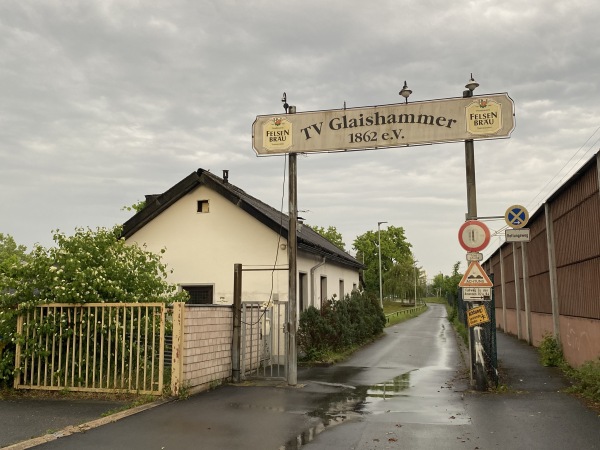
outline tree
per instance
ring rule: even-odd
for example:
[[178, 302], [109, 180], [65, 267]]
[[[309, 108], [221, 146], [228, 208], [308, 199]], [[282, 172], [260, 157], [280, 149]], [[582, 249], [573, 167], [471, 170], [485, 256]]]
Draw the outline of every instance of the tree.
[[386, 297], [390, 296], [394, 298], [400, 298], [404, 299], [412, 297], [411, 293], [414, 291], [415, 273], [415, 268], [411, 261], [407, 259], [395, 264], [389, 271], [382, 275], [383, 283], [383, 293]]
[[458, 261], [453, 265], [451, 275], [443, 275], [440, 271], [440, 273], [434, 276], [432, 286], [435, 291], [437, 296], [439, 291], [439, 296], [446, 297], [450, 296], [454, 299], [457, 298], [458, 286], [463, 275], [463, 274], [459, 272], [461, 263], [462, 262]]
[[450, 295], [455, 301], [458, 297], [458, 286], [462, 278], [463, 274], [459, 272], [461, 263], [462, 262], [458, 261], [453, 265], [452, 275], [444, 277], [444, 289], [447, 296]]
[[146, 205], [146, 201], [145, 200], [141, 200], [129, 206], [124, 206], [120, 209], [123, 211], [127, 211], [129, 212], [134, 211], [137, 213], [144, 209]]
[[177, 292], [177, 287], [166, 282], [167, 268], [161, 261], [161, 255], [157, 255], [135, 245], [127, 245], [121, 237], [121, 228], [117, 226], [112, 228], [99, 228], [95, 230], [78, 228], [71, 237], [57, 230], [53, 236], [56, 246], [48, 249], [37, 244], [29, 255], [24, 255], [22, 247], [14, 245], [9, 239], [3, 238], [0, 247], [0, 252], [7, 249], [12, 261], [7, 271], [2, 263], [3, 276], [0, 280], [0, 345], [5, 347], [0, 364], [0, 380], [7, 380], [11, 377], [14, 363], [14, 345], [18, 308], [25, 310], [42, 303], [97, 303], [120, 302], [170, 302], [187, 299], [187, 292]]
[[[386, 275], [396, 266], [395, 271], [406, 271], [407, 266], [414, 267], [414, 259], [410, 249], [412, 246], [406, 239], [404, 229], [400, 227], [389, 226], [385, 230], [381, 230], [381, 268], [382, 272], [388, 280], [394, 274]], [[366, 291], [374, 293], [379, 291], [379, 236], [377, 231], [369, 231], [357, 237], [354, 241], [353, 247], [357, 252], [356, 258], [365, 265], [363, 276]]]
[[27, 248], [22, 245], [17, 245], [13, 238], [9, 235], [0, 233], [0, 290], [4, 289], [4, 290], [12, 288], [12, 283], [9, 281], [13, 278], [16, 271], [20, 266], [28, 261]]
[[442, 297], [445, 293], [444, 288], [444, 275], [440, 272], [440, 273], [435, 275], [432, 282], [431, 286], [434, 291], [434, 295], [438, 297]]
[[312, 229], [328, 240], [337, 247], [344, 251], [345, 251], [345, 246], [342, 235], [338, 231], [335, 226], [330, 226], [326, 229], [323, 227], [307, 225]]

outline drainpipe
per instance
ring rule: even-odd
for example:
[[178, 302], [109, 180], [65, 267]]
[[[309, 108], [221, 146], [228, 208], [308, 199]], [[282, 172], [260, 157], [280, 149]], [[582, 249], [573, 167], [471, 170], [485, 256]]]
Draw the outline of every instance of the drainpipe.
[[323, 257], [323, 260], [314, 266], [310, 269], [311, 287], [311, 306], [315, 306], [315, 282], [314, 278], [315, 270], [325, 264], [326, 260], [326, 257]]

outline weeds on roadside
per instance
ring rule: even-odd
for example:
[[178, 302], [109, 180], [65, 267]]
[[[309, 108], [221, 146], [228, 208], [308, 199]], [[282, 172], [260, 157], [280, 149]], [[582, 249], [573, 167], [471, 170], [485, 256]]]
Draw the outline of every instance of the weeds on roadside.
[[540, 360], [543, 365], [549, 367], [559, 367], [572, 381], [573, 385], [567, 389], [568, 392], [575, 393], [594, 402], [600, 402], [600, 357], [596, 360], [586, 362], [578, 368], [573, 368], [569, 366], [565, 360], [560, 343], [551, 334], [545, 334], [539, 348]]
[[548, 333], [544, 335], [539, 347], [540, 361], [543, 366], [550, 367], [564, 367], [565, 362], [561, 346], [555, 337]]
[[459, 321], [458, 316], [458, 312], [457, 307], [446, 304], [447, 316], [448, 321], [453, 325], [456, 331], [462, 339], [465, 344], [468, 344], [468, 331], [464, 324]]
[[575, 393], [595, 402], [600, 402], [600, 357], [597, 360], [585, 362], [580, 368], [569, 370], [568, 375], [573, 379], [574, 383], [567, 391]]

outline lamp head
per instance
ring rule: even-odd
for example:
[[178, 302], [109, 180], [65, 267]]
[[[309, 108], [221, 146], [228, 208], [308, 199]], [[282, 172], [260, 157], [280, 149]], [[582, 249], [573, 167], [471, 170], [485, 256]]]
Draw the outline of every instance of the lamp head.
[[412, 90], [408, 89], [406, 81], [404, 81], [404, 85], [402, 89], [398, 94], [404, 98], [405, 98], [405, 102], [407, 102], [408, 98], [412, 93]]
[[474, 79], [472, 73], [469, 81], [468, 82], [465, 86], [469, 91], [473, 92], [479, 85]]
[[281, 102], [282, 100], [284, 109], [286, 112], [287, 114], [289, 106], [287, 102], [287, 96], [285, 91], [282, 96]]

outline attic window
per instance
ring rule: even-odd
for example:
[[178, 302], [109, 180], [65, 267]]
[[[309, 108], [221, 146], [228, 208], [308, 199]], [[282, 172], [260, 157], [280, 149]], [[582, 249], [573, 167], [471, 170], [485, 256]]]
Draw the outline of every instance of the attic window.
[[208, 213], [209, 211], [209, 201], [207, 200], [198, 200], [197, 203], [197, 212], [200, 213]]

